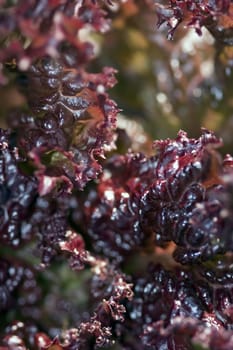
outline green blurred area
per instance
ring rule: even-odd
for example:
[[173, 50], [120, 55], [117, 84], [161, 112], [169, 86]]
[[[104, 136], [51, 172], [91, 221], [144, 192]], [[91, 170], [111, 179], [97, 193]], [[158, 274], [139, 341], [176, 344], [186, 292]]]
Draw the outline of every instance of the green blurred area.
[[110, 93], [126, 116], [139, 122], [153, 139], [175, 137], [179, 129], [187, 131], [190, 137], [198, 137], [200, 133], [200, 127], [205, 127], [214, 131], [225, 140], [223, 152], [231, 152], [232, 145], [233, 113], [233, 47], [223, 46], [215, 40], [207, 30], [203, 29], [203, 36], [198, 36], [194, 29], [183, 28], [179, 27], [175, 34], [173, 41], [168, 41], [166, 35], [168, 30], [166, 26], [160, 29], [156, 28], [157, 18], [155, 12], [151, 12], [143, 5], [145, 1], [128, 1], [121, 6], [120, 10], [113, 15], [112, 22], [112, 30], [102, 37], [97, 39], [97, 48], [98, 56], [95, 62], [94, 69], [98, 70], [105, 65], [115, 67], [118, 71], [117, 77], [118, 83]]

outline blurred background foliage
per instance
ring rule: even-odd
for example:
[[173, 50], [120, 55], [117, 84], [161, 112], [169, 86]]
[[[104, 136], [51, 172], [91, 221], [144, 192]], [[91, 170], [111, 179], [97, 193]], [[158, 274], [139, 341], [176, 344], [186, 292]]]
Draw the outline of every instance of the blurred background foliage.
[[[172, 41], [167, 39], [168, 28], [164, 24], [159, 30], [156, 26], [158, 21], [155, 4], [151, 1], [143, 0], [136, 1], [130, 0], [122, 3], [120, 7], [115, 3], [114, 11], [111, 12], [112, 20], [112, 29], [106, 35], [96, 39], [96, 47], [97, 57], [94, 68], [98, 69], [105, 65], [115, 67], [118, 71], [118, 83], [111, 92], [112, 97], [116, 100], [124, 115], [142, 125], [150, 136], [154, 139], [172, 137], [176, 135], [179, 129], [184, 129], [192, 137], [198, 137], [200, 133], [200, 128], [204, 127], [213, 130], [224, 139], [224, 152], [230, 152], [232, 148], [233, 116], [233, 47], [223, 44], [217, 40], [204, 28], [201, 36], [198, 36], [194, 29], [186, 28], [182, 25], [176, 30]], [[228, 16], [221, 25], [227, 29], [232, 26], [232, 19]]]

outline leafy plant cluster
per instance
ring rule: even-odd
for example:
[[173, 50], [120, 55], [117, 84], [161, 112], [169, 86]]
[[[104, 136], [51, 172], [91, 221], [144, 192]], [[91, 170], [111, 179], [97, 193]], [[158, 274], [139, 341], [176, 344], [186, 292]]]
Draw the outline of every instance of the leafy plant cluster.
[[[100, 348], [134, 350], [198, 350], [231, 350], [233, 346], [233, 160], [230, 154], [233, 111], [232, 88], [233, 66], [233, 3], [229, 0], [210, 1], [96, 0], [19, 0], [15, 1], [1, 0], [0, 4], [1, 76], [0, 190], [0, 350], [83, 350]], [[199, 48], [192, 43], [191, 30], [195, 37], [205, 38]]]

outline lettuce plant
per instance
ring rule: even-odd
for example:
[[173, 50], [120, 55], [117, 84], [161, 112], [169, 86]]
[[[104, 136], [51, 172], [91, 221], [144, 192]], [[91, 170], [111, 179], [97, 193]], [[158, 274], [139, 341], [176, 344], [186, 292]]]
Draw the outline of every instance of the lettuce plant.
[[[0, 166], [0, 350], [86, 350], [90, 349], [135, 350], [231, 350], [233, 346], [233, 159], [230, 155], [232, 124], [233, 1], [73, 0], [2, 0], [0, 11], [0, 91], [1, 97]], [[192, 43], [193, 37], [201, 39], [201, 47]]]

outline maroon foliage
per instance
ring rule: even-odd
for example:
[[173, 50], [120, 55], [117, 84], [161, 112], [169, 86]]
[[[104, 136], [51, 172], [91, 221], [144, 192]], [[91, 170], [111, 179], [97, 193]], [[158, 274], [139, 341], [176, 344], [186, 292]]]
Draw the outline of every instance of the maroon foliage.
[[[226, 191], [220, 183], [220, 171], [221, 161], [215, 150], [222, 143], [211, 133], [205, 130], [199, 139], [189, 139], [184, 132], [180, 132], [175, 140], [155, 141], [156, 155], [150, 158], [140, 155], [115, 156], [107, 162], [106, 167], [96, 191], [92, 190], [84, 203], [84, 220], [89, 234], [95, 243], [94, 249], [118, 260], [124, 255], [146, 246], [153, 235], [156, 246], [171, 241], [177, 243], [178, 248], [175, 254], [176, 259], [184, 263], [201, 259], [208, 259], [215, 254], [231, 250], [230, 239], [228, 233], [224, 231], [227, 224], [226, 218], [222, 217], [223, 199], [218, 199], [217, 193]], [[202, 209], [207, 206], [206, 212]]]
[[158, 27], [165, 23], [169, 26], [168, 38], [172, 39], [175, 31], [178, 26], [184, 21], [186, 25], [194, 28], [199, 36], [202, 32], [202, 27], [206, 26], [211, 28], [217, 26], [217, 18], [229, 14], [231, 1], [230, 0], [200, 1], [191, 1], [187, 0], [181, 1], [171, 0], [167, 6], [162, 5], [158, 5], [158, 18], [159, 16]]
[[21, 262], [15, 262], [9, 261], [5, 259], [1, 259], [0, 264], [0, 308], [1, 312], [5, 312], [11, 309], [14, 313], [17, 309], [21, 314], [21, 316], [31, 318], [35, 317], [37, 310], [32, 308], [38, 301], [40, 297], [40, 289], [37, 284], [34, 273], [31, 268], [30, 268]]
[[[3, 1], [0, 16], [1, 20], [0, 35], [3, 46], [0, 57], [1, 61], [16, 64], [21, 70], [27, 70], [36, 59], [47, 55], [52, 57], [61, 59], [70, 66], [83, 63], [90, 59], [93, 55], [92, 47], [88, 44], [81, 41], [78, 35], [80, 30], [87, 24], [92, 26], [94, 30], [102, 31], [108, 29], [108, 21], [104, 19], [105, 13], [98, 5], [91, 2], [74, 0], [70, 1], [62, 0], [49, 1], [47, 0], [38, 2], [34, 0], [29, 1], [19, 1], [14, 5], [9, 6], [8, 1]], [[11, 35], [15, 32], [18, 35]]]
[[0, 208], [1, 217], [0, 222], [0, 241], [11, 245], [15, 247], [19, 245], [23, 241], [27, 240], [31, 238], [31, 224], [27, 221], [31, 214], [32, 206], [37, 194], [37, 182], [35, 178], [31, 176], [27, 176], [20, 168], [21, 162], [23, 167], [23, 160], [21, 159], [17, 148], [10, 145], [10, 132], [0, 130]]
[[87, 181], [96, 177], [102, 168], [97, 160], [104, 155], [104, 150], [113, 147], [113, 131], [115, 127], [117, 110], [116, 105], [107, 95], [106, 89], [115, 85], [114, 70], [105, 67], [103, 73], [95, 74], [89, 74], [83, 70], [67, 69], [53, 60], [46, 58], [34, 65], [29, 73], [28, 84], [28, 96], [29, 104], [35, 114], [31, 116], [12, 117], [11, 125], [18, 131], [18, 144], [25, 153], [29, 154], [38, 170], [36, 174], [39, 181], [39, 192], [43, 195], [51, 191], [56, 185], [63, 186], [65, 191], [70, 192], [73, 186], [83, 188]]
[[[180, 23], [193, 27], [199, 35], [204, 25], [216, 38], [216, 62], [221, 62], [227, 76], [231, 65], [232, 25], [232, 1], [184, 1], [154, 2], [147, 0], [134, 1], [88, 0], [42, 0], [16, 1], [0, 0], [1, 83], [10, 83], [1, 89], [7, 89], [22, 102], [21, 110], [12, 111], [6, 121], [11, 129], [0, 129], [0, 244], [0, 350], [90, 350], [108, 348], [131, 350], [189, 350], [198, 349], [229, 350], [233, 348], [233, 159], [229, 154], [223, 159], [217, 150], [224, 142], [212, 132], [203, 128], [200, 138], [189, 138], [185, 131], [179, 131], [176, 139], [155, 140], [153, 150], [148, 152], [148, 140], [141, 128], [129, 123], [130, 133], [122, 129], [124, 115], [116, 135], [117, 104], [109, 97], [108, 90], [114, 87], [116, 69], [103, 67], [99, 73], [92, 73], [100, 63], [96, 60], [92, 34], [96, 45], [103, 48], [101, 35], [109, 29], [112, 19], [114, 31], [121, 30], [130, 21], [126, 39], [121, 42], [136, 50], [137, 54], [125, 68], [125, 75], [152, 71], [146, 69], [147, 61], [143, 50], [147, 51], [148, 40], [138, 32], [139, 27], [133, 17], [144, 7], [150, 12], [157, 8], [159, 16], [159, 25], [168, 24], [170, 39]], [[167, 101], [165, 92], [183, 108], [182, 93], [186, 88], [199, 87], [200, 77], [193, 75], [193, 67], [198, 66], [198, 74], [204, 74], [198, 58], [196, 65], [186, 63], [186, 53], [180, 58], [177, 51], [169, 63], [169, 75], [160, 60], [152, 64], [160, 82], [151, 93], [143, 92], [139, 97], [148, 101], [156, 94], [158, 104], [165, 106], [174, 126], [178, 122]], [[224, 89], [213, 88], [212, 94], [221, 102]], [[172, 77], [172, 83], [159, 95], [158, 85], [162, 88], [168, 77]], [[178, 83], [190, 77], [192, 82], [177, 90]], [[186, 65], [187, 78], [179, 67], [183, 61]], [[219, 124], [218, 104], [213, 104]], [[148, 18], [148, 30], [151, 22], [143, 11], [143, 22]], [[135, 149], [149, 153], [134, 153]], [[17, 82], [20, 92], [13, 86]], [[107, 159], [107, 151], [113, 151]]]
[[88, 228], [88, 232], [94, 242], [94, 249], [102, 252], [107, 256], [113, 257], [117, 260], [121, 260], [121, 256], [131, 253], [140, 246], [146, 237], [140, 226], [140, 200], [144, 190], [150, 184], [153, 177], [156, 160], [152, 158], [148, 159], [141, 154], [128, 154], [125, 156], [115, 156], [108, 161], [96, 191], [92, 191], [84, 203], [85, 213], [85, 224]]
[[[197, 270], [191, 271], [187, 271], [177, 268], [172, 271], [167, 271], [164, 267], [151, 265], [146, 274], [136, 279], [134, 289], [135, 297], [127, 306], [129, 313], [126, 322], [127, 327], [131, 328], [133, 333], [133, 337], [142, 337], [142, 348], [149, 349], [158, 350], [164, 347], [168, 349], [177, 350], [181, 348], [189, 349], [193, 349], [192, 345], [195, 343], [202, 345], [202, 341], [207, 348], [213, 342], [212, 337], [219, 338], [219, 343], [224, 347], [232, 337], [232, 315], [230, 305], [232, 305], [232, 291], [226, 288], [226, 284], [232, 285], [232, 270], [228, 266], [229, 260], [226, 264], [218, 262], [218, 277], [212, 279], [208, 276], [212, 273], [203, 266], [201, 266], [198, 274]], [[220, 332], [223, 332], [228, 340], [224, 343]], [[228, 281], [223, 281], [226, 273], [228, 277]], [[127, 341], [122, 338], [123, 343]]]

